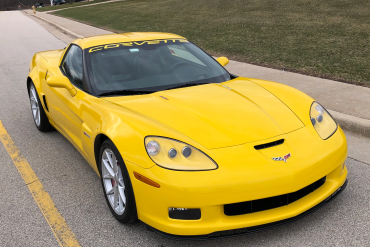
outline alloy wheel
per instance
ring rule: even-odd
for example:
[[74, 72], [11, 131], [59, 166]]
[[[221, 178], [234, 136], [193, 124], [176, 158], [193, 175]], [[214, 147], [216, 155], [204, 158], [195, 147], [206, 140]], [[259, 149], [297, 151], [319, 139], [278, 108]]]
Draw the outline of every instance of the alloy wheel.
[[110, 204], [116, 214], [121, 215], [125, 212], [126, 202], [125, 187], [121, 169], [116, 157], [113, 152], [113, 151], [107, 148], [103, 152], [102, 156], [101, 167], [104, 190], [106, 194]]
[[40, 117], [40, 108], [37, 96], [36, 90], [33, 85], [31, 85], [30, 90], [29, 96], [30, 98], [32, 114], [36, 125], [37, 126], [39, 127], [40, 125], [41, 120]]

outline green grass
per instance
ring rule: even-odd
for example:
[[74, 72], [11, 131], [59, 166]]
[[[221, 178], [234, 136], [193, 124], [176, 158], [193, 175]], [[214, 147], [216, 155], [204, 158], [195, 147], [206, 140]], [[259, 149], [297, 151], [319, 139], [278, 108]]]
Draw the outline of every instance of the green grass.
[[370, 87], [370, 2], [366, 0], [279, 0], [230, 0], [226, 1], [220, 0], [129, 0], [124, 2], [111, 3], [83, 8], [70, 9], [56, 12], [55, 14], [111, 30], [130, 32], [135, 31], [155, 31], [175, 33], [184, 36], [204, 49], [212, 55], [225, 55], [231, 59], [269, 67], [288, 70], [310, 75], [358, 84]]
[[[56, 10], [73, 7], [79, 6], [92, 4], [95, 3], [108, 1], [110, 0], [98, 0], [86, 2], [72, 2], [72, 4], [70, 4], [70, 0], [65, 0], [66, 3], [64, 4], [54, 6], [50, 6], [42, 8], [37, 8], [36, 10], [40, 12], [50, 11], [52, 10]], [[50, 3], [50, 2], [51, 1], [47, 2]]]

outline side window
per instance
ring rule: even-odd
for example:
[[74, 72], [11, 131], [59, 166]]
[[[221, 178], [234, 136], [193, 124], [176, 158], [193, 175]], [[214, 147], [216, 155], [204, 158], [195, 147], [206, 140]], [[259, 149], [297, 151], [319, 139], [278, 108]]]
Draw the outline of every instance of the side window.
[[82, 51], [78, 46], [74, 45], [72, 45], [67, 54], [62, 64], [62, 69], [71, 82], [73, 84], [79, 88], [82, 88], [83, 80], [83, 66], [82, 55]]

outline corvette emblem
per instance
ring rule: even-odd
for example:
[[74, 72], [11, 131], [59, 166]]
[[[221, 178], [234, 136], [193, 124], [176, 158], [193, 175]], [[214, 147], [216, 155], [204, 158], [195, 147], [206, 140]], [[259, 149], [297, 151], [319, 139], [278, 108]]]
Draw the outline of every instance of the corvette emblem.
[[288, 158], [292, 157], [291, 156], [291, 153], [288, 153], [288, 154], [282, 157], [271, 158], [275, 161], [284, 161], [286, 163]]

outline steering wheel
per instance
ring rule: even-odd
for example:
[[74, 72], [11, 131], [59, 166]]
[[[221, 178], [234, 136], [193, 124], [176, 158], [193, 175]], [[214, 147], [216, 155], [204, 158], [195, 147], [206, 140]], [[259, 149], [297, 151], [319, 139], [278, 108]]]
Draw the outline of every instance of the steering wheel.
[[181, 67], [189, 65], [189, 64], [185, 62], [180, 61], [175, 63], [168, 69], [168, 72], [172, 73], [173, 71]]

